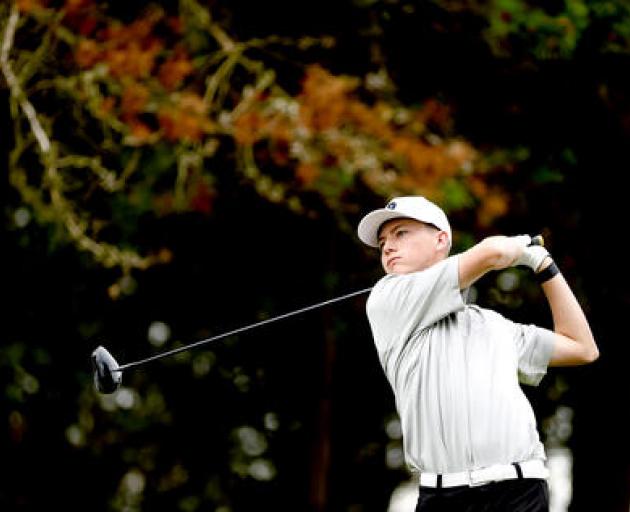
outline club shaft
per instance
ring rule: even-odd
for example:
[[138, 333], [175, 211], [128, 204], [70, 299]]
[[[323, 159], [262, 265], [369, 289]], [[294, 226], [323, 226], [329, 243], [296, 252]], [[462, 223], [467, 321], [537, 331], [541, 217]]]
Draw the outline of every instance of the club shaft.
[[250, 330], [303, 313], [316, 309], [360, 295], [367, 293], [372, 289], [371, 287], [350, 293], [305, 307], [248, 325], [208, 338], [180, 347], [158, 354], [136, 361], [124, 364], [118, 367], [117, 371], [122, 371], [131, 368], [156, 360], [189, 350], [208, 343], [212, 342]]
[[[369, 287], [305, 307], [267, 319], [244, 326], [212, 337], [208, 338], [158, 354], [136, 361], [124, 364], [118, 367], [115, 371], [120, 372], [127, 369], [139, 366], [146, 363], [174, 355], [224, 338], [242, 333], [259, 327], [316, 309], [357, 296], [370, 292], [373, 287]], [[544, 239], [540, 234], [532, 238], [531, 245], [539, 245], [544, 246]]]

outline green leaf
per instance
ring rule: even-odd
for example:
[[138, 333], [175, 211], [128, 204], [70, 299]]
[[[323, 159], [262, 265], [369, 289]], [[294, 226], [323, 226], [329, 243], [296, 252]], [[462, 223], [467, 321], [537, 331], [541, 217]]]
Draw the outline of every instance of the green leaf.
[[556, 169], [554, 169], [548, 166], [542, 166], [535, 170], [533, 174], [533, 181], [538, 184], [555, 183], [560, 183], [564, 181], [564, 176], [562, 172]]
[[443, 207], [448, 210], [457, 210], [474, 206], [474, 199], [465, 185], [465, 184], [458, 180], [454, 179], [448, 179], [442, 186], [442, 190], [444, 197]]

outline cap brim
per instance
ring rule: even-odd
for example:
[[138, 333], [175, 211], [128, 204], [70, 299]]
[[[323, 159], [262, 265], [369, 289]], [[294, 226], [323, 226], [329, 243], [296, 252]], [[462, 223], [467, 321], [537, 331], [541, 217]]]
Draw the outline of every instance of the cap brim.
[[359, 239], [368, 246], [374, 247], [378, 247], [378, 232], [383, 223], [389, 220], [397, 218], [405, 218], [409, 216], [401, 212], [384, 209], [380, 209], [367, 214], [360, 222], [357, 229]]

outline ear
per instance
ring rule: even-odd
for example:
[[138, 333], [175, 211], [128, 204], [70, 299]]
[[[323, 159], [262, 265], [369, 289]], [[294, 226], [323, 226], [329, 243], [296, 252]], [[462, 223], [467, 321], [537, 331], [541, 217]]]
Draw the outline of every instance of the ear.
[[448, 234], [444, 231], [439, 231], [437, 236], [436, 249], [439, 251], [443, 250], [448, 253], [449, 247], [449, 241]]

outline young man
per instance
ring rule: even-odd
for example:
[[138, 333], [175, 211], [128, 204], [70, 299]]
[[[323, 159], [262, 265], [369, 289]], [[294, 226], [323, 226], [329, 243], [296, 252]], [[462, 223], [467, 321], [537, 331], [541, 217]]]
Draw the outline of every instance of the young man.
[[[362, 219], [358, 227], [359, 238], [367, 245], [380, 248], [382, 264], [386, 274], [374, 287], [367, 302], [367, 313], [381, 364], [393, 389], [403, 432], [405, 459], [411, 470], [419, 473], [420, 494], [416, 512], [447, 511], [535, 512], [548, 510], [546, 456], [537, 431], [534, 413], [518, 382], [537, 386], [550, 366], [589, 364], [598, 357], [598, 350], [586, 318], [573, 293], [545, 248], [530, 245], [530, 236], [495, 236], [487, 238], [461, 254], [449, 257], [452, 235], [447, 217], [439, 207], [421, 196], [395, 198], [382, 209], [371, 212]], [[528, 266], [535, 272], [551, 309], [554, 331], [531, 325], [517, 324], [490, 310], [465, 303], [466, 290], [487, 272], [518, 265]]]

